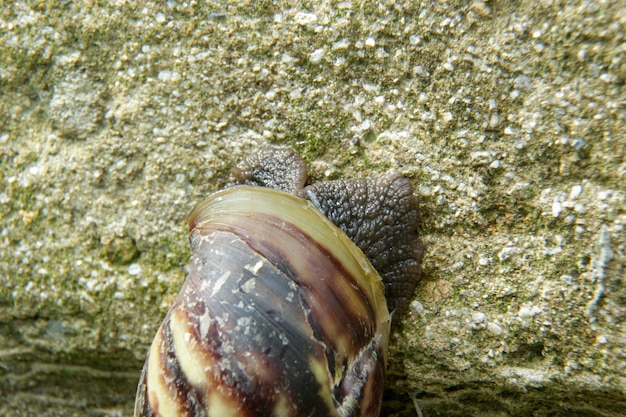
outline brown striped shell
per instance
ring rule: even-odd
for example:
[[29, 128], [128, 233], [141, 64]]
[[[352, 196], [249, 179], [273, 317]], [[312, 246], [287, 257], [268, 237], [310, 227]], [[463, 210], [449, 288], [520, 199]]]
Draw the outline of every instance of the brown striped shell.
[[[396, 173], [389, 174], [380, 182], [390, 186], [385, 197], [372, 195], [377, 182], [355, 183], [352, 195], [367, 202], [370, 209], [375, 206], [406, 207], [397, 217], [385, 212], [379, 220], [363, 219], [355, 240], [361, 242], [364, 234], [401, 233], [388, 228], [390, 223], [402, 224], [411, 216], [413, 245], [396, 250], [382, 250], [375, 244], [357, 246], [346, 234], [354, 223], [340, 206], [344, 198], [332, 193], [341, 182], [329, 182], [302, 188], [306, 171], [298, 156], [287, 150], [271, 150], [249, 158], [242, 168], [234, 171], [234, 182], [273, 186], [292, 193], [265, 187], [239, 185], [216, 193], [198, 205], [189, 216], [190, 237], [193, 253], [189, 275], [157, 333], [142, 372], [135, 407], [135, 416], [368, 416], [377, 416], [380, 410], [391, 319], [384, 293], [397, 293], [397, 308], [402, 309], [407, 296], [402, 286], [385, 284], [364, 253], [382, 253], [378, 262], [387, 273], [405, 266], [413, 276], [411, 293], [417, 280], [423, 248], [416, 235], [417, 207], [408, 181]], [[292, 173], [300, 171], [279, 185], [267, 183], [278, 174]]]

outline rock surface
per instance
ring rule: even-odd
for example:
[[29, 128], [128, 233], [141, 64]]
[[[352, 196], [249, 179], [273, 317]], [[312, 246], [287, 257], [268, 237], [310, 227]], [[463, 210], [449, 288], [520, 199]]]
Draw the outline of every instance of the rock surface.
[[2, 416], [130, 416], [141, 364], [155, 331], [184, 278], [189, 252], [184, 219], [194, 205], [223, 182], [230, 168], [248, 152], [269, 143], [293, 147], [307, 159], [314, 178], [374, 176], [392, 167], [412, 178], [422, 202], [425, 275], [401, 329], [394, 334], [384, 415], [415, 416], [412, 396], [425, 416], [621, 416], [626, 414], [626, 287], [625, 283], [626, 163], [626, 10], [621, 0], [561, 2], [551, 0], [508, 2], [491, 1], [271, 2], [169, 2], [65, 2], [13, 1], [0, 10], [0, 410]]

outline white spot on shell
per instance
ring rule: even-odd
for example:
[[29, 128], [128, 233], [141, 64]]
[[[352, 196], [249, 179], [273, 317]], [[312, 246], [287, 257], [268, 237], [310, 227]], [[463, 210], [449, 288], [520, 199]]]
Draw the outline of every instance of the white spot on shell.
[[240, 286], [241, 290], [245, 293], [249, 293], [253, 291], [255, 289], [256, 285], [256, 280], [253, 278], [248, 280]]
[[205, 340], [207, 335], [208, 331], [211, 321], [210, 315], [208, 309], [205, 309], [204, 314], [199, 318], [199, 322], [200, 334], [201, 340]]
[[252, 320], [248, 317], [241, 317], [237, 319], [237, 325], [245, 329], [249, 327], [250, 327], [251, 321]]
[[256, 264], [252, 265], [248, 264], [244, 266], [245, 269], [251, 272], [255, 275], [258, 275], [258, 273], [260, 269], [263, 265], [263, 261], [259, 260]]
[[227, 271], [221, 275], [215, 282], [215, 284], [211, 293], [211, 297], [214, 297], [219, 291], [230, 275], [231, 271]]

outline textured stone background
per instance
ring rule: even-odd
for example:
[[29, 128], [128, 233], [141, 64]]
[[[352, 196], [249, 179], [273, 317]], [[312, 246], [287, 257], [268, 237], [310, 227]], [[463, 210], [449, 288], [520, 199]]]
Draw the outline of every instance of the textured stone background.
[[153, 334], [184, 278], [189, 253], [184, 219], [194, 204], [221, 185], [231, 167], [247, 153], [270, 142], [296, 148], [309, 162], [312, 179], [371, 176], [395, 167], [410, 176], [422, 201], [425, 276], [402, 328], [393, 338], [385, 415], [414, 416], [413, 395], [425, 416], [616, 416], [626, 415], [625, 155], [626, 6], [623, 1], [320, 1], [211, 1], [40, 1], [0, 1], [0, 414], [8, 416], [130, 416], [139, 370]]

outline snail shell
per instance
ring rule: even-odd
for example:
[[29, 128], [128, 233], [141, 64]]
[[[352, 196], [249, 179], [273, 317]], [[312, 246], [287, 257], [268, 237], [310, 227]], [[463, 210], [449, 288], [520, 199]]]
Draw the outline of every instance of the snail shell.
[[[335, 187], [343, 184], [301, 189], [305, 168], [290, 179], [279, 184], [267, 184], [277, 174], [303, 167], [303, 161], [289, 150], [267, 150], [268, 154], [249, 158], [241, 169], [234, 171], [234, 182], [273, 186], [291, 193], [265, 187], [240, 185], [215, 193], [196, 207], [189, 216], [190, 238], [193, 252], [189, 274], [178, 296], [159, 329], [151, 347], [140, 378], [135, 407], [135, 416], [376, 416], [380, 412], [391, 318], [385, 298], [385, 285], [376, 270], [358, 246], [319, 210], [334, 201], [324, 193], [336, 194]], [[385, 270], [398, 269], [395, 251], [383, 250]], [[418, 265], [424, 249], [416, 238], [411, 255]], [[345, 227], [353, 223], [342, 208], [338, 223]], [[363, 183], [367, 192], [374, 188]], [[293, 194], [299, 194], [314, 202], [308, 201]], [[394, 181], [402, 177], [393, 173]]]

